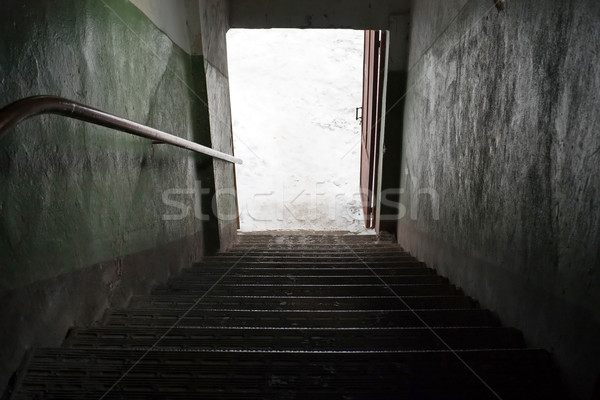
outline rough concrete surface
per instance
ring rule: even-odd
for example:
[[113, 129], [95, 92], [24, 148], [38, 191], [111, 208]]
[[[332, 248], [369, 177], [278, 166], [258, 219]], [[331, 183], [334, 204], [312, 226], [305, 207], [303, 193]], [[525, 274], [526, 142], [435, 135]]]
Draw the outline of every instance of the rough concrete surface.
[[400, 197], [399, 189], [402, 138], [407, 76], [407, 68], [409, 41], [410, 15], [396, 15], [390, 17], [390, 27], [388, 31], [388, 41], [387, 70], [384, 106], [385, 108], [382, 119], [384, 126], [382, 134], [382, 147], [380, 151], [381, 157], [380, 161], [379, 188], [377, 201], [376, 232], [385, 231], [395, 233], [397, 226], [397, 220], [401, 211], [398, 206]]
[[[233, 154], [233, 139], [227, 58], [226, 34], [229, 27], [229, 16], [227, 3], [219, 0], [207, 0], [200, 2], [200, 15], [207, 90], [210, 121], [211, 140], [213, 148], [228, 154]], [[238, 214], [235, 189], [234, 172], [233, 164], [214, 159], [214, 170], [216, 197], [216, 211], [219, 217], [218, 224], [219, 228], [220, 250], [225, 250], [234, 243], [238, 225]]]
[[[402, 148], [401, 186], [405, 191], [400, 200], [408, 211], [398, 227], [398, 240], [402, 246], [452, 280], [501, 316], [505, 323], [522, 329], [530, 343], [550, 349], [575, 397], [585, 399], [600, 395], [600, 208], [600, 150], [600, 63], [600, 3], [594, 0], [553, 0], [507, 1], [505, 10], [500, 12], [489, 2], [455, 0], [454, 11], [434, 0], [414, 2], [408, 82]], [[439, 219], [436, 215], [436, 198], [439, 202]]]
[[177, 45], [186, 52], [193, 55], [202, 55], [202, 39], [199, 31], [200, 27], [199, 19], [198, 0], [172, 0], [168, 1], [160, 0], [129, 0], [139, 9], [162, 31]]
[[[92, 125], [55, 116], [42, 116], [22, 123], [0, 141], [0, 285], [5, 308], [2, 319], [0, 387], [4, 387], [10, 374], [16, 368], [25, 349], [42, 345], [58, 345], [70, 323], [93, 321], [110, 302], [122, 303], [133, 293], [142, 291], [202, 256], [204, 237], [213, 236], [194, 215], [194, 197], [190, 194], [174, 194], [171, 199], [182, 203], [188, 215], [178, 220], [163, 220], [163, 214], [178, 215], [183, 210], [163, 204], [165, 190], [194, 188], [198, 179], [205, 185], [210, 185], [210, 178], [202, 176], [202, 160], [186, 151]], [[60, 3], [40, 0], [24, 2], [10, 0], [2, 3], [4, 12], [0, 17], [0, 106], [29, 95], [50, 94], [66, 97], [210, 146], [210, 135], [202, 120], [208, 120], [203, 66], [198, 80], [194, 75], [193, 59], [160, 31], [137, 9], [126, 0], [66, 0]]]
[[77, 326], [88, 326], [101, 319], [106, 309], [110, 307], [125, 307], [134, 294], [148, 293], [157, 284], [166, 282], [169, 277], [178, 275], [181, 270], [188, 267], [202, 256], [198, 243], [202, 243], [201, 233], [174, 242], [160, 245], [150, 250], [124, 256], [64, 274], [0, 293], [0, 302], [3, 306], [0, 312], [0, 320], [4, 322], [0, 328], [1, 345], [0, 350], [0, 375], [3, 380], [3, 389], [8, 377], [18, 378], [18, 367], [25, 351], [38, 347], [51, 347], [59, 345], [64, 339], [70, 329]]
[[354, 29], [388, 29], [390, 15], [407, 13], [410, 9], [411, 0], [334, 0], [330, 1], [314, 0], [235, 0], [230, 2], [230, 23], [232, 28], [331, 28]]

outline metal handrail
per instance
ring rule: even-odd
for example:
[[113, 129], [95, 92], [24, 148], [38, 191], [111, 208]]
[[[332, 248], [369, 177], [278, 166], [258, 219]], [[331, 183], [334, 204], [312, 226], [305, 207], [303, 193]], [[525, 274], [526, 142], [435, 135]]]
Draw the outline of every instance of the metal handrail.
[[128, 133], [163, 143], [169, 144], [233, 163], [243, 164], [242, 160], [233, 156], [159, 130], [134, 122], [70, 100], [54, 96], [34, 96], [19, 100], [0, 109], [0, 140], [10, 129], [26, 119], [43, 114], [54, 114], [76, 119]]

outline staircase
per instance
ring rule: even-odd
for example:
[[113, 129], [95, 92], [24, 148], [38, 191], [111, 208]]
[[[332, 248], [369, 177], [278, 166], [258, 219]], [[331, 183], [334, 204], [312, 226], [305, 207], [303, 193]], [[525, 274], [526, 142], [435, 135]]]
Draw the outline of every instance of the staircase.
[[133, 298], [128, 308], [110, 310], [98, 326], [72, 329], [61, 348], [36, 349], [17, 380], [13, 399], [196, 399], [297, 399], [561, 399], [550, 356], [545, 350], [526, 348], [519, 331], [501, 325], [497, 318], [440, 276], [390, 242], [381, 241], [372, 236], [342, 236], [326, 235], [298, 236], [242, 235], [233, 250], [209, 258], [147, 295]]

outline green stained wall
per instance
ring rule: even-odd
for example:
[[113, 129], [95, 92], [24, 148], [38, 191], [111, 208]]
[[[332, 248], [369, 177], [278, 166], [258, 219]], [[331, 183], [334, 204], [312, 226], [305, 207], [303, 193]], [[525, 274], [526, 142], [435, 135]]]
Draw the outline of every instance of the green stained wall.
[[[174, 211], [162, 203], [161, 192], [166, 189], [192, 187], [195, 179], [191, 153], [111, 130], [55, 116], [33, 118], [15, 129], [0, 142], [0, 205], [0, 242], [2, 289], [12, 288], [123, 254], [147, 249], [155, 244], [180, 238], [199, 229], [193, 217], [186, 223], [167, 223], [160, 215]], [[0, 25], [0, 64], [2, 79], [0, 102], [6, 104], [19, 98], [37, 94], [53, 94], [73, 99], [189, 139], [195, 138], [192, 110], [200, 102], [186, 86], [191, 84], [191, 58], [171, 42], [131, 5], [124, 1], [107, 1], [114, 13], [100, 1], [10, 2], [20, 15], [4, 13]]]
[[[180, 221], [164, 221], [162, 214], [179, 214], [181, 210], [163, 204], [162, 195], [165, 190], [179, 188], [188, 191], [197, 187], [214, 188], [214, 174], [211, 159], [165, 145], [153, 145], [148, 140], [58, 116], [42, 116], [26, 121], [0, 140], [0, 295], [10, 305], [3, 311], [0, 352], [5, 365], [0, 372], [0, 387], [6, 382], [6, 374], [15, 369], [25, 348], [42, 344], [56, 344], [70, 324], [93, 319], [117, 295], [124, 302], [136, 289], [145, 289], [198, 258], [206, 247], [200, 241], [216, 237], [215, 220], [207, 222], [194, 217], [194, 194], [172, 194], [171, 198], [186, 204], [189, 214]], [[189, 55], [175, 45], [127, 0], [8, 0], [3, 2], [0, 17], [0, 107], [27, 96], [45, 94], [62, 96], [204, 144], [211, 145], [203, 57]], [[90, 291], [70, 300], [87, 304], [74, 310], [62, 309], [60, 321], [45, 324], [48, 336], [42, 339], [29, 331], [40, 327], [34, 317], [27, 326], [19, 315], [38, 312], [44, 319], [56, 312], [48, 302], [35, 306], [36, 301], [62, 290], [67, 298], [75, 293], [57, 282], [62, 279], [78, 287], [89, 285]], [[85, 271], [95, 271], [100, 283], [91, 281]], [[173, 255], [167, 261], [163, 254]], [[204, 203], [203, 211], [211, 211]]]

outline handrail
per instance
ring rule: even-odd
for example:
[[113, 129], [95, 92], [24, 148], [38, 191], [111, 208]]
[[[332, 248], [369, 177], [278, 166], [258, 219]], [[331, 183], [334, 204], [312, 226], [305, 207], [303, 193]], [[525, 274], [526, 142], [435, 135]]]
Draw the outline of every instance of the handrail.
[[242, 164], [242, 160], [233, 156], [159, 130], [102, 111], [64, 98], [53, 96], [32, 96], [14, 102], [0, 109], [0, 140], [10, 128], [31, 117], [43, 114], [55, 114], [95, 124], [175, 146], [211, 156], [228, 162]]

